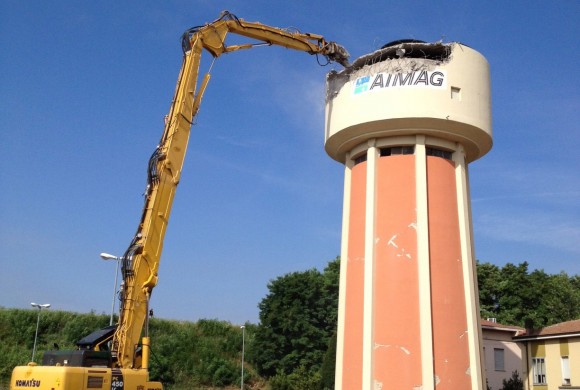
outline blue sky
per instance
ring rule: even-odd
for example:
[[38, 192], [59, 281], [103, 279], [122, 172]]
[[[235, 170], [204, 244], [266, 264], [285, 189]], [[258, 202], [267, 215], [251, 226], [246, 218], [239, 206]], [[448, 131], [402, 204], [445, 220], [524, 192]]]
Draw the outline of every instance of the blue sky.
[[[115, 266], [98, 258], [101, 251], [122, 255], [135, 231], [140, 217], [148, 158], [160, 137], [181, 63], [180, 35], [187, 28], [214, 20], [224, 8], [247, 20], [319, 34], [346, 46], [353, 59], [380, 48], [384, 43], [403, 38], [464, 43], [481, 52], [491, 64], [494, 146], [489, 154], [470, 165], [470, 173], [476, 258], [499, 265], [528, 261], [532, 269], [580, 274], [580, 109], [578, 1], [442, 2], [412, 1], [399, 2], [273, 1], [128, 1], [124, 2], [10, 1], [0, 2], [0, 150], [2, 154], [0, 174], [0, 307], [29, 308], [30, 302], [51, 303], [54, 310], [110, 312]], [[223, 56], [217, 61], [191, 139], [166, 238], [158, 285], [151, 303], [158, 317], [186, 320], [217, 318], [238, 323], [258, 320], [258, 303], [267, 293], [267, 282], [285, 273], [323, 267], [340, 253], [343, 167], [325, 154], [323, 146], [325, 74], [333, 67], [320, 67], [313, 56], [280, 48], [268, 47]]]

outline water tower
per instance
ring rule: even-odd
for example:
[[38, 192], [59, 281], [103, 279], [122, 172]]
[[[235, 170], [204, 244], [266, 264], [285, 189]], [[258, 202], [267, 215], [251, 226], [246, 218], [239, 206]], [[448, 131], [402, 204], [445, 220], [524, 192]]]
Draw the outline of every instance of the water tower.
[[411, 390], [446, 389], [450, 390], [485, 389], [475, 260], [474, 254], [467, 164], [488, 153], [492, 145], [489, 65], [480, 53], [460, 43], [427, 43], [414, 40], [402, 40], [385, 45], [382, 49], [357, 59], [349, 69], [328, 74], [325, 135], [325, 149], [331, 157], [345, 165], [344, 196], [336, 376], [336, 390], [407, 389]]

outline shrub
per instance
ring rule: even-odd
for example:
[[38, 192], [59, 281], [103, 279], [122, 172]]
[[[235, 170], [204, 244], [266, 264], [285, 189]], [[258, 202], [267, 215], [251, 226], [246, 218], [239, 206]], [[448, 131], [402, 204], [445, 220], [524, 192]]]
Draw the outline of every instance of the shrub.
[[512, 374], [511, 378], [507, 380], [505, 378], [503, 381], [503, 386], [501, 390], [524, 390], [524, 386], [522, 381], [519, 376], [518, 371], [513, 371]]
[[270, 379], [271, 390], [311, 390], [320, 389], [322, 385], [321, 377], [319, 372], [311, 372], [303, 366], [300, 366], [290, 374], [287, 375], [279, 371], [277, 374]]

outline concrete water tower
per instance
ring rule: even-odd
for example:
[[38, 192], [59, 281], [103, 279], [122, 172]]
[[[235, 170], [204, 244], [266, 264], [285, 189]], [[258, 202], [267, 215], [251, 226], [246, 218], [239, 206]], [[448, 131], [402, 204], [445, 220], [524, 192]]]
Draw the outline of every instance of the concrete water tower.
[[413, 39], [389, 43], [380, 50], [357, 59], [349, 69], [328, 74], [327, 91], [325, 149], [331, 157], [345, 165], [344, 200], [336, 376], [336, 389], [347, 390], [407, 389], [411, 390], [446, 389], [450, 390], [485, 389], [475, 260], [474, 254], [467, 164], [481, 157], [491, 149], [492, 139], [489, 65], [481, 54], [462, 44], [424, 43]]

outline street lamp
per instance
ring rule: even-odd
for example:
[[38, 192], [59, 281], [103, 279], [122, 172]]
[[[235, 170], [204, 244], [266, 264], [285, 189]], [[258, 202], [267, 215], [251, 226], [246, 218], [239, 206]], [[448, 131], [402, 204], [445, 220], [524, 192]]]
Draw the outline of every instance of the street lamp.
[[113, 319], [115, 306], [115, 299], [117, 288], [118, 273], [119, 269], [119, 264], [122, 259], [122, 257], [118, 257], [110, 254], [105, 253], [101, 253], [100, 256], [103, 260], [115, 260], [117, 261], [116, 272], [114, 288], [113, 293], [112, 306], [110, 320], [110, 327], [113, 323]]
[[239, 327], [242, 329], [242, 349], [241, 368], [241, 385], [240, 389], [243, 390], [244, 382], [244, 362], [245, 342], [245, 326], [243, 325]]
[[42, 308], [47, 309], [52, 305], [48, 304], [38, 304], [33, 302], [30, 306], [35, 307], [39, 309], [37, 319], [36, 329], [34, 342], [32, 356], [31, 361], [34, 362], [37, 340], [39, 325], [40, 315]]

